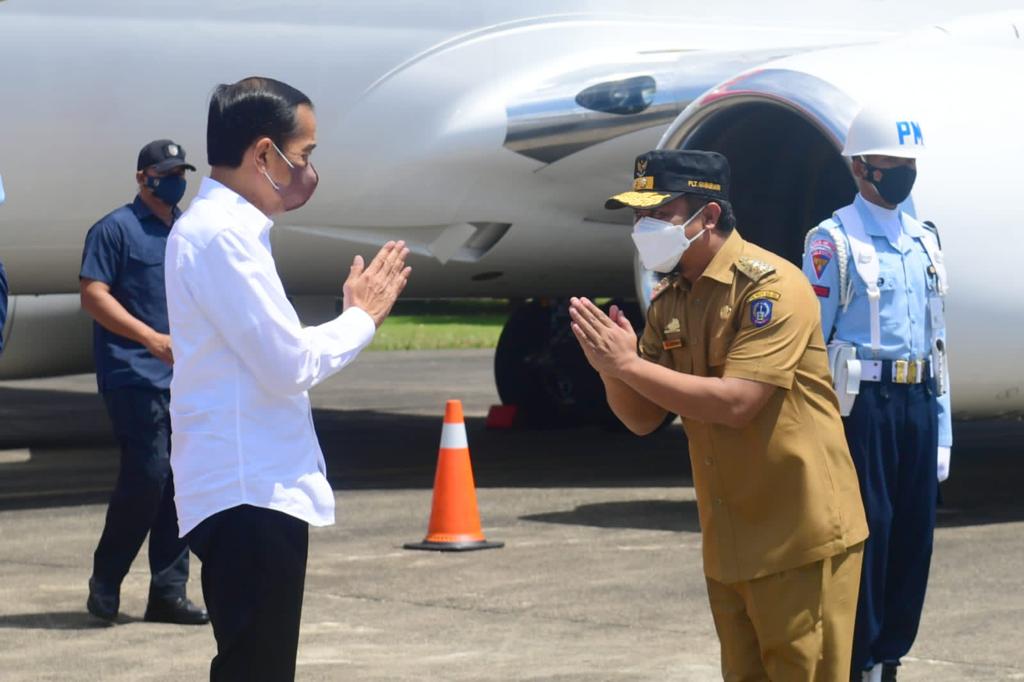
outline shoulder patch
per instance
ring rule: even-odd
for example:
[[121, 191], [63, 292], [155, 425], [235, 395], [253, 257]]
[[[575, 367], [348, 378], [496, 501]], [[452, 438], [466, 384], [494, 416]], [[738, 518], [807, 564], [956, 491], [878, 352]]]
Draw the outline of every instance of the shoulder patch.
[[[804, 260], [810, 257], [810, 263], [819, 282], [829, 264], [834, 261], [838, 272], [838, 285], [839, 303], [844, 306], [849, 303], [851, 292], [849, 284], [849, 267], [850, 251], [848, 239], [837, 219], [828, 219], [808, 232], [805, 239]], [[815, 287], [817, 295], [828, 298], [829, 287]]]
[[771, 322], [773, 311], [773, 300], [769, 298], [756, 299], [751, 305], [750, 312], [751, 321], [754, 327], [759, 328], [766, 326]]
[[671, 288], [672, 282], [672, 277], [666, 277], [661, 279], [651, 292], [651, 301], [654, 301], [666, 291]]
[[815, 274], [818, 280], [821, 280], [824, 271], [835, 256], [835, 244], [829, 239], [813, 239], [810, 245], [810, 252], [811, 263]]
[[755, 282], [760, 280], [767, 275], [774, 272], [775, 268], [769, 264], [763, 261], [745, 256], [739, 259], [736, 263], [737, 269]]

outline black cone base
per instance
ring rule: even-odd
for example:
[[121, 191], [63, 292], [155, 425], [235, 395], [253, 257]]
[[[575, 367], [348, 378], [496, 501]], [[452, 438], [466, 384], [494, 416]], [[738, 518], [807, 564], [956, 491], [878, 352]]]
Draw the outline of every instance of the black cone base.
[[405, 543], [404, 549], [421, 550], [426, 550], [450, 552], [457, 552], [481, 550], [485, 549], [500, 548], [504, 546], [505, 542], [492, 542], [484, 540], [478, 541], [456, 542], [433, 542], [424, 540], [423, 542], [415, 543]]

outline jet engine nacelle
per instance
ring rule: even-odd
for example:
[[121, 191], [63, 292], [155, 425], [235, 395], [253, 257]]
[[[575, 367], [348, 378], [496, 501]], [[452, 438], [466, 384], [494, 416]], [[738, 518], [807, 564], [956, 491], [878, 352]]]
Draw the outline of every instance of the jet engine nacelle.
[[[1024, 73], [1024, 48], [966, 45], [925, 32], [890, 45], [864, 46], [809, 53], [771, 62], [731, 79], [705, 93], [682, 112], [661, 139], [660, 147], [713, 150], [723, 153], [732, 164], [732, 199], [744, 237], [799, 263], [806, 231], [853, 199], [856, 191], [847, 160], [840, 155], [850, 121], [864, 104], [894, 100], [910, 104], [921, 124], [928, 150], [918, 162], [918, 181], [903, 209], [938, 226], [951, 282], [947, 313], [954, 411], [962, 415], [1024, 412], [1024, 370], [1018, 361], [1024, 330], [1024, 267], [1024, 242], [1017, 233], [1024, 221], [1024, 209], [1019, 200], [1024, 152], [1019, 74]], [[655, 278], [636, 264], [637, 297], [646, 307]]]
[[10, 297], [9, 314], [3, 330], [4, 351], [0, 358], [0, 380], [42, 377], [87, 372], [93, 368], [92, 349], [92, 320], [81, 310], [79, 294], [56, 294], [52, 295], [23, 295]]

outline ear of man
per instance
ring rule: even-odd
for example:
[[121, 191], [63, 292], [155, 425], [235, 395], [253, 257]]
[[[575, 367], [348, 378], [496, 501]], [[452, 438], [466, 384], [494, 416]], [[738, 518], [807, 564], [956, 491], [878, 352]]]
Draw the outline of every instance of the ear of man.
[[867, 180], [868, 173], [868, 169], [862, 157], [854, 157], [852, 161], [852, 170], [855, 177], [863, 180]]
[[273, 141], [268, 137], [262, 137], [253, 144], [253, 158], [258, 171], [263, 172], [268, 170], [269, 160], [269, 155], [272, 151], [273, 147]]
[[715, 229], [717, 226], [722, 213], [722, 208], [717, 202], [711, 201], [704, 206], [702, 215], [703, 225], [706, 229]]

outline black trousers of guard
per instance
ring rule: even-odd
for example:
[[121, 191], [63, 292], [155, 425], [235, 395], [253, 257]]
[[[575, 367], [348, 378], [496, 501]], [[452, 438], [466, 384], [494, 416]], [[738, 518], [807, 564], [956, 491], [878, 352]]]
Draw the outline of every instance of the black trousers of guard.
[[202, 588], [217, 644], [217, 654], [211, 662], [210, 682], [285, 682], [294, 680], [308, 546], [308, 524], [284, 513], [251, 505], [241, 505], [220, 512], [206, 519], [187, 535], [188, 544], [202, 562]]
[[915, 385], [899, 385], [871, 382], [861, 383], [860, 392], [850, 416], [844, 420], [847, 441], [857, 471], [870, 534], [865, 546], [853, 647], [852, 674], [859, 680], [859, 672], [880, 663], [898, 663], [909, 651], [916, 637], [924, 603], [933, 545], [937, 491], [937, 402], [933, 381]]
[[108, 506], [104, 528], [94, 554], [93, 573], [96, 589], [106, 594], [117, 594], [121, 583], [147, 536], [149, 534], [150, 596], [158, 599], [171, 600], [185, 596], [189, 561], [187, 543], [180, 538], [174, 501], [174, 489], [170, 465], [170, 443], [169, 390], [121, 387], [103, 392], [103, 398], [121, 449], [121, 458], [118, 478]]

